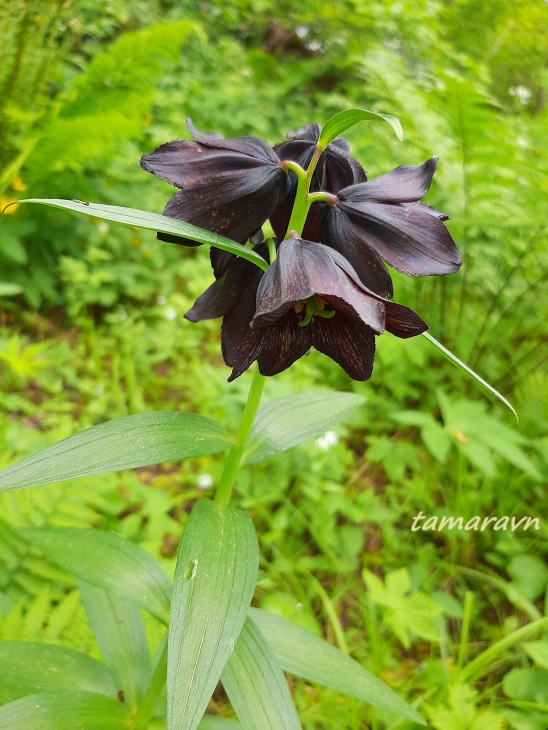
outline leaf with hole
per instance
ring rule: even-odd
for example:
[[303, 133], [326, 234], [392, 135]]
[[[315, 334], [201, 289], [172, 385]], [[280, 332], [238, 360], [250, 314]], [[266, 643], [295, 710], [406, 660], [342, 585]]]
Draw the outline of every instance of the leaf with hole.
[[167, 688], [168, 692], [168, 730], [193, 730], [198, 726], [227, 661], [231, 655], [245, 620], [254, 590], [258, 569], [258, 545], [255, 530], [249, 518], [240, 511], [203, 499], [195, 505], [184, 529], [178, 552], [170, 621]]

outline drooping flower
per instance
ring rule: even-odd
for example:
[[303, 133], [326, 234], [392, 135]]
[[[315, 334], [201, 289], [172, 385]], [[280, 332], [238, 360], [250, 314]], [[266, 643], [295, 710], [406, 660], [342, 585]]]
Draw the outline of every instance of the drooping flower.
[[293, 237], [280, 244], [277, 258], [261, 279], [257, 292], [257, 306], [248, 331], [242, 340], [234, 356], [234, 367], [229, 381], [241, 375], [256, 359], [262, 375], [274, 375], [286, 369], [313, 347], [332, 358], [355, 380], [366, 380], [371, 376], [375, 349], [375, 336], [387, 331], [401, 338], [411, 337], [425, 331], [428, 327], [412, 310], [383, 298], [363, 285], [354, 269], [343, 256], [336, 251], [320, 244]]
[[[193, 127], [191, 120], [187, 118], [187, 127], [196, 141], [178, 140], [162, 145], [151, 153], [141, 158], [141, 167], [180, 189], [165, 206], [164, 215], [184, 221], [232, 239], [244, 244], [267, 220], [280, 200], [284, 199], [290, 190], [289, 173], [282, 168], [280, 160], [271, 147], [264, 141], [252, 136], [226, 139], [216, 134], [202, 134]], [[166, 234], [157, 234], [161, 240], [192, 246], [200, 245], [194, 241]]]
[[[260, 268], [246, 260], [224, 251], [212, 247], [210, 255], [216, 280], [196, 301], [190, 310], [185, 314], [185, 318], [193, 322], [223, 317], [221, 332], [221, 347], [224, 361], [229, 367], [233, 365], [235, 352], [249, 328], [249, 324], [255, 312], [257, 288], [264, 272]], [[259, 245], [253, 250], [267, 260], [267, 251], [265, 245]]]
[[434, 157], [420, 166], [402, 166], [380, 177], [342, 189], [334, 197], [331, 204], [321, 203], [319, 212], [323, 242], [343, 254], [357, 271], [362, 281], [370, 287], [367, 271], [382, 263], [379, 257], [401, 272], [412, 275], [441, 275], [453, 273], [459, 269], [462, 262], [458, 251], [448, 231], [442, 222], [449, 217], [418, 201], [428, 192], [439, 159]]

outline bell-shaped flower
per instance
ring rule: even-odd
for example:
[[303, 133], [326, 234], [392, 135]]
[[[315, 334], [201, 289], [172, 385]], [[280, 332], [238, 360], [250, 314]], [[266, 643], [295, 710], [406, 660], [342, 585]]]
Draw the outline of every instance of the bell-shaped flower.
[[322, 230], [322, 242], [341, 252], [356, 269], [362, 280], [368, 287], [367, 269], [382, 266], [381, 258], [396, 269], [409, 275], [440, 275], [453, 273], [459, 269], [462, 262], [458, 251], [448, 231], [442, 222], [449, 217], [418, 201], [428, 192], [439, 159], [434, 157], [420, 166], [402, 166], [380, 177], [342, 189], [333, 198], [331, 204], [321, 203], [319, 213]]
[[296, 238], [291, 238], [281, 243], [276, 260], [263, 276], [258, 286], [256, 311], [247, 333], [242, 340], [234, 356], [234, 368], [229, 380], [238, 377], [257, 359], [262, 375], [274, 375], [284, 370], [302, 356], [312, 347], [332, 358], [355, 380], [366, 380], [371, 376], [375, 349], [375, 337], [386, 330], [402, 338], [418, 335], [427, 329], [427, 325], [411, 310], [381, 297], [364, 286], [354, 269], [344, 257], [334, 250], [320, 244]]
[[[178, 140], [163, 144], [151, 153], [141, 158], [141, 166], [147, 171], [181, 189], [166, 205], [164, 215], [196, 225], [244, 244], [267, 220], [278, 203], [286, 197], [289, 191], [289, 174], [283, 169], [279, 158], [270, 146], [262, 140], [249, 136], [230, 139], [225, 139], [216, 134], [202, 134], [196, 130], [189, 118], [186, 125], [196, 141]], [[161, 240], [192, 246], [198, 245], [195, 241], [165, 234], [157, 234]]]

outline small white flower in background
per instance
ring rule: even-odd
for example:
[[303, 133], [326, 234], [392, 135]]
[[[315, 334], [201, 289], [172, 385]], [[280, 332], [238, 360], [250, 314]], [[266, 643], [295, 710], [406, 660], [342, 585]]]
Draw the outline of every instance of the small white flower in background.
[[104, 221], [102, 221], [98, 223], [98, 229], [100, 233], [105, 234], [109, 231], [109, 225]]
[[177, 317], [177, 313], [175, 309], [171, 307], [166, 307], [164, 311], [164, 317], [169, 320], [173, 320]]
[[339, 442], [339, 439], [337, 435], [334, 431], [327, 431], [315, 441], [316, 447], [323, 451], [327, 451], [328, 450]]
[[197, 480], [197, 485], [200, 490], [204, 491], [211, 488], [213, 485], [213, 479], [212, 475], [206, 473], [199, 476]]
[[156, 304], [159, 306], [163, 306], [167, 303], [167, 299], [166, 297], [162, 295], [158, 295], [156, 298]]
[[515, 96], [521, 104], [527, 104], [530, 99], [532, 95], [532, 91], [527, 87], [523, 85], [519, 85], [517, 86], [508, 88], [508, 92], [511, 96]]

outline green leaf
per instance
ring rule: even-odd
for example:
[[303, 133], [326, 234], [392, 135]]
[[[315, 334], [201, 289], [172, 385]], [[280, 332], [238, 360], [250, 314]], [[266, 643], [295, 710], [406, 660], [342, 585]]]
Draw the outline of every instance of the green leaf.
[[159, 411], [124, 417], [95, 426], [75, 434], [47, 448], [0, 472], [0, 492], [31, 487], [80, 477], [190, 458], [214, 453], [227, 449], [231, 444], [226, 430], [213, 420], [197, 414]]
[[516, 418], [516, 422], [520, 422], [516, 411], [506, 398], [464, 363], [427, 332], [421, 334], [432, 344], [450, 361], [454, 364], [476, 383], [485, 390], [503, 403], [509, 408]]
[[198, 727], [201, 730], [238, 730], [242, 729], [242, 725], [238, 722], [230, 719], [213, 716], [204, 716]]
[[306, 392], [272, 401], [262, 406], [257, 413], [244, 460], [245, 465], [253, 464], [308, 440], [332, 428], [348, 415], [354, 408], [365, 402], [365, 397], [356, 394], [336, 392]]
[[82, 599], [94, 635], [107, 664], [111, 668], [117, 683], [117, 688], [123, 695], [123, 700], [132, 711], [136, 710], [139, 700], [144, 694], [151, 674], [150, 657], [146, 632], [141, 613], [136, 606], [105, 589], [79, 580], [79, 586]]
[[514, 668], [503, 678], [503, 690], [505, 694], [513, 700], [517, 700], [533, 702], [543, 705], [548, 705], [548, 670], [530, 667], [528, 668]]
[[15, 641], [1, 641], [0, 646], [0, 677], [2, 677], [2, 688], [13, 690], [20, 696], [51, 690], [72, 689], [102, 694], [116, 698], [117, 687], [111, 672], [104, 664], [81, 652], [64, 647], [35, 642]]
[[403, 130], [401, 124], [397, 118], [393, 116], [361, 109], [350, 109], [339, 113], [329, 119], [323, 128], [317, 145], [323, 150], [336, 138], [351, 127], [362, 121], [383, 120], [387, 122], [394, 131], [399, 141], [403, 141]]
[[540, 640], [538, 641], [523, 643], [523, 648], [531, 659], [541, 667], [548, 670], [548, 640]]
[[302, 628], [278, 616], [253, 608], [250, 614], [274, 652], [283, 669], [287, 672], [361, 700], [423, 725], [424, 721], [418, 713], [391, 689], [356, 662], [331, 645]]
[[158, 214], [138, 209], [91, 203], [75, 200], [53, 199], [26, 199], [17, 201], [18, 204], [33, 203], [71, 210], [97, 218], [121, 223], [135, 228], [152, 230], [190, 239], [200, 243], [210, 245], [246, 259], [265, 270], [269, 267], [266, 261], [254, 251], [231, 240], [191, 224]]
[[245, 730], [294, 730], [299, 730], [301, 726], [282, 670], [270, 647], [259, 629], [252, 619], [248, 617], [237, 640], [234, 651], [223, 671], [221, 679], [232, 706]]
[[240, 511], [204, 499], [195, 504], [184, 530], [178, 553], [170, 620], [168, 664], [168, 730], [194, 730], [200, 722], [223, 669], [232, 652], [245, 620], [254, 589], [258, 570], [258, 547], [256, 534], [250, 519]]
[[6, 297], [19, 295], [23, 292], [23, 288], [21, 285], [9, 282], [0, 282], [0, 297]]
[[126, 730], [130, 728], [127, 708], [123, 703], [95, 693], [62, 690], [62, 691], [39, 693], [25, 697], [0, 707], [0, 728], [8, 730], [76, 730]]
[[17, 531], [62, 567], [79, 578], [97, 586], [108, 589], [145, 610], [165, 624], [168, 624], [171, 590], [171, 583], [156, 560], [144, 550], [128, 540], [111, 532], [91, 529], [49, 526], [21, 528]]

